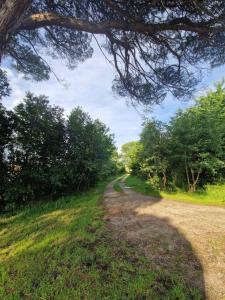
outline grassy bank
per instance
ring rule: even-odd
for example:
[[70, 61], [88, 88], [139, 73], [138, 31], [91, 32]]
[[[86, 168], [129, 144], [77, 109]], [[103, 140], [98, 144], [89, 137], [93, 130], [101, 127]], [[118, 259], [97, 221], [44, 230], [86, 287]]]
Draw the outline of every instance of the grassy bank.
[[158, 271], [151, 270], [148, 261], [137, 253], [135, 248], [123, 241], [114, 240], [111, 232], [108, 232], [107, 227], [103, 220], [104, 211], [100, 203], [106, 183], [102, 183], [94, 189], [85, 194], [62, 198], [55, 202], [48, 202], [36, 205], [32, 208], [25, 208], [12, 215], [0, 215], [0, 299], [91, 299], [200, 299], [198, 292], [184, 286], [180, 278]]
[[221, 185], [210, 185], [206, 186], [205, 190], [200, 190], [193, 193], [189, 193], [179, 189], [175, 192], [168, 192], [155, 190], [148, 182], [141, 179], [137, 177], [128, 175], [125, 181], [127, 186], [133, 187], [136, 191], [147, 195], [158, 196], [166, 199], [170, 199], [179, 201], [183, 201], [197, 204], [210, 205], [225, 206], [225, 184]]

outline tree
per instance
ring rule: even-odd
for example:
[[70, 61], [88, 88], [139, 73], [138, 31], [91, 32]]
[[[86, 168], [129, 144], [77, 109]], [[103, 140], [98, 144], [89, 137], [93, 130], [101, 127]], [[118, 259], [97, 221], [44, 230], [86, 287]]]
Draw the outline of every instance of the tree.
[[26, 96], [12, 111], [8, 111], [0, 104], [0, 208], [5, 208], [9, 209], [15, 206], [45, 198], [53, 198], [73, 192], [86, 189], [100, 180], [117, 172], [116, 157], [116, 149], [114, 145], [113, 135], [109, 131], [108, 127], [99, 120], [92, 120], [90, 116], [78, 107], [72, 111], [67, 120], [64, 119], [63, 111], [60, 107], [50, 105], [47, 97], [43, 95], [39, 96], [35, 96], [28, 92]]
[[117, 153], [119, 152], [115, 149], [112, 153], [112, 154], [109, 166], [108, 166], [113, 172], [110, 173], [113, 174], [119, 174], [117, 175], [125, 173], [125, 166], [123, 162], [121, 153]]
[[7, 80], [6, 72], [5, 72], [0, 69], [0, 101], [2, 97], [7, 96], [9, 95], [10, 91], [9, 84]]
[[46, 96], [41, 96], [37, 97], [28, 92], [24, 101], [16, 106], [14, 110], [14, 130], [12, 143], [8, 149], [9, 155], [9, 161], [11, 168], [11, 176], [8, 197], [10, 200], [22, 203], [28, 201], [34, 200], [46, 195], [50, 196], [57, 192], [58, 186], [57, 178], [63, 163], [63, 158], [65, 143], [65, 128], [63, 114], [63, 110], [56, 106], [51, 106]]
[[[198, 98], [194, 106], [183, 111], [179, 111], [171, 120], [167, 126], [159, 121], [154, 120], [145, 122], [140, 138], [140, 142], [131, 142], [124, 145], [122, 149], [126, 164], [132, 169], [133, 173], [146, 179], [155, 187], [160, 188], [160, 187], [172, 189], [176, 187], [181, 187], [186, 189], [190, 192], [194, 192], [197, 188], [202, 187], [208, 183], [216, 183], [224, 181], [225, 170], [225, 91], [224, 81], [217, 85], [215, 91], [210, 91], [205, 95]], [[136, 145], [141, 150], [137, 152]], [[139, 166], [134, 168], [132, 166]]]
[[90, 116], [78, 107], [72, 111], [68, 118], [67, 125], [68, 143], [67, 160], [66, 164], [67, 174], [67, 180], [73, 189], [78, 190], [86, 188], [95, 183], [100, 179], [108, 175], [106, 171], [108, 168], [107, 164], [110, 162], [112, 154], [115, 149], [113, 142], [113, 136], [109, 133], [109, 129], [102, 123], [98, 120], [92, 120]]
[[167, 143], [168, 141], [167, 126], [161, 122], [153, 120], [154, 121], [149, 121], [145, 123], [142, 131], [141, 136], [140, 142], [141, 142], [143, 146], [143, 150], [141, 156], [143, 161], [142, 164], [141, 171], [148, 179], [152, 179], [158, 177], [162, 184], [165, 189], [167, 182], [167, 173], [169, 164], [168, 163], [168, 147]]
[[215, 91], [210, 92], [196, 100], [196, 105], [183, 112], [179, 112], [175, 118], [170, 122], [170, 136], [171, 140], [170, 149], [171, 149], [170, 162], [172, 166], [180, 176], [186, 177], [187, 186], [189, 191], [195, 191], [197, 186], [206, 184], [208, 182], [216, 182], [222, 177], [221, 174], [224, 173], [225, 167], [225, 159], [224, 155], [225, 143], [225, 127], [224, 123], [225, 117], [225, 111], [224, 107], [225, 101], [225, 91], [221, 82], [217, 87]]
[[138, 171], [140, 167], [139, 156], [140, 153], [142, 149], [142, 144], [138, 141], [133, 141], [122, 145], [121, 152], [121, 157], [123, 162], [125, 166], [126, 171], [131, 172], [129, 173], [137, 174]]
[[[54, 1], [19, 0], [2, 0], [0, 6], [0, 59], [10, 59], [15, 68], [27, 77], [32, 77], [36, 80], [48, 80], [51, 69], [47, 62], [41, 56], [44, 50], [54, 57], [66, 59], [69, 67], [75, 67], [78, 62], [83, 61], [91, 56], [93, 51], [91, 44], [92, 37], [96, 40], [102, 51], [107, 53], [113, 58], [107, 58], [115, 67], [116, 74], [113, 87], [121, 96], [128, 96], [139, 102], [146, 104], [159, 103], [165, 98], [167, 92], [171, 92], [176, 97], [190, 95], [198, 81], [200, 74], [199, 70], [202, 65], [215, 66], [224, 64], [225, 58], [225, 6], [223, 0], [168, 0], [157, 1], [153, 0], [114, 0], [83, 0]], [[102, 37], [102, 43], [98, 39], [98, 35]]]
[[[106, 177], [109, 175], [111, 175], [116, 171], [115, 166], [113, 163], [113, 156], [116, 150], [114, 143], [114, 135], [111, 134], [109, 128], [103, 123], [100, 120], [96, 119], [93, 124], [94, 125], [94, 129], [92, 135], [93, 151], [96, 162], [96, 168], [99, 174], [98, 179], [98, 180]], [[115, 171], [107, 169], [111, 166], [115, 167], [114, 168], [114, 170]]]
[[6, 111], [6, 110], [0, 103], [0, 210], [5, 205], [5, 201], [4, 196], [5, 193], [7, 188], [8, 172], [8, 167], [6, 157], [6, 150], [11, 140], [11, 136], [13, 128], [12, 120], [10, 112]]

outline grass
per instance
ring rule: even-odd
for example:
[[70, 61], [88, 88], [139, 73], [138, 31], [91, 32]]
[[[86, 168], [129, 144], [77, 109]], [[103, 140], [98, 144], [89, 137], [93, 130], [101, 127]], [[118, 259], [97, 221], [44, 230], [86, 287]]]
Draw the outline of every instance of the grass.
[[191, 193], [186, 192], [180, 189], [174, 192], [160, 191], [153, 189], [151, 185], [146, 181], [142, 180], [137, 177], [128, 175], [125, 181], [126, 185], [132, 187], [138, 192], [148, 195], [157, 196], [166, 199], [170, 199], [180, 201], [188, 202], [196, 204], [208, 205], [225, 206], [225, 184], [217, 185], [207, 185], [205, 189], [201, 190]]
[[54, 202], [40, 203], [30, 208], [25, 208], [12, 214], [0, 215], [0, 299], [33, 299], [61, 299], [65, 300], [74, 299], [116, 299], [200, 299], [198, 292], [184, 285], [182, 279], [173, 274], [167, 274], [162, 271], [151, 270], [149, 261], [137, 253], [133, 246], [127, 242], [113, 239], [113, 235], [108, 229], [103, 219], [104, 211], [100, 203], [106, 183], [101, 183], [95, 189], [83, 194], [61, 198]]
[[123, 190], [120, 185], [119, 181], [118, 180], [114, 182], [113, 185], [114, 190], [118, 192], [122, 192]]
[[151, 195], [156, 197], [160, 197], [160, 192], [152, 187], [151, 185], [146, 182], [148, 181], [144, 181], [139, 178], [135, 176], [128, 175], [125, 179], [125, 184], [130, 187], [134, 189], [136, 191], [143, 194], [147, 195]]

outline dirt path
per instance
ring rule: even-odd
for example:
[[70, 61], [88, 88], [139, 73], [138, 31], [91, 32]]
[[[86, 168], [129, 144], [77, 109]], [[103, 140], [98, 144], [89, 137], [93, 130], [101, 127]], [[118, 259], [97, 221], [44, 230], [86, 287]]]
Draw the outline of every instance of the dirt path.
[[123, 187], [123, 192], [115, 192], [111, 184], [105, 192], [104, 203], [107, 213], [107, 218], [110, 226], [117, 238], [125, 239], [135, 244], [136, 247], [149, 257], [154, 267], [163, 269], [173, 273], [182, 274], [183, 279], [190, 284], [201, 288], [205, 295], [206, 299], [214, 300], [225, 299], [225, 208], [195, 205], [141, 195], [128, 188]]

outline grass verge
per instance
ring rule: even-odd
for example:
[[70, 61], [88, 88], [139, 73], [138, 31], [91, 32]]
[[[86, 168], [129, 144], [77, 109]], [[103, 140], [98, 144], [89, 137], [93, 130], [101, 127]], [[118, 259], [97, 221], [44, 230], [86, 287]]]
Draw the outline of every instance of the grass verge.
[[131, 187], [138, 192], [148, 195], [157, 196], [166, 199], [176, 200], [179, 201], [188, 202], [196, 204], [209, 205], [221, 206], [225, 207], [225, 184], [217, 185], [207, 185], [205, 190], [201, 190], [191, 193], [186, 192], [180, 189], [175, 192], [158, 191], [153, 188], [148, 182], [141, 179], [135, 176], [128, 175], [125, 180], [126, 185]]
[[31, 208], [26, 208], [10, 215], [0, 215], [0, 298], [5, 300], [12, 299], [91, 299], [182, 299], [200, 299], [198, 291], [185, 286], [180, 278], [158, 271], [150, 270], [148, 260], [139, 255], [131, 245], [123, 241], [113, 239], [112, 233], [108, 231], [107, 227], [103, 219], [104, 211], [100, 203], [106, 183], [101, 183], [94, 189], [85, 194], [61, 198], [56, 201], [39, 204]]

